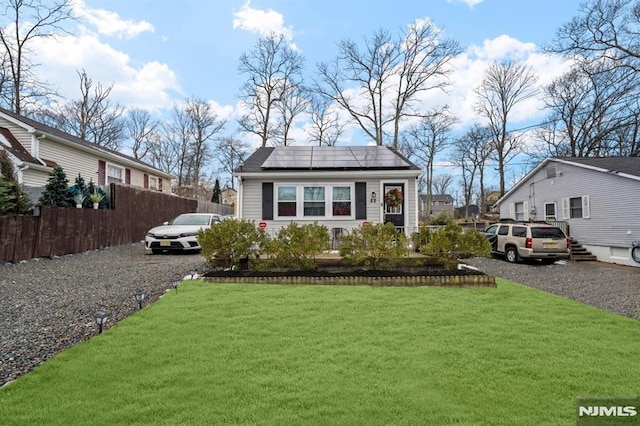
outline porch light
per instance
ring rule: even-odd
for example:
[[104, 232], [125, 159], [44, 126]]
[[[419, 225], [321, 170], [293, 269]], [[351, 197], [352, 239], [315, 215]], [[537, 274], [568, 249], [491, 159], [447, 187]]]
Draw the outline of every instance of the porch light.
[[370, 202], [372, 203], [376, 203], [377, 201], [377, 195], [375, 191], [372, 191], [371, 194]]
[[140, 310], [142, 307], [143, 302], [145, 298], [145, 293], [141, 290], [135, 294], [135, 297], [138, 302]]
[[99, 327], [99, 334], [102, 333], [104, 325], [106, 324], [109, 313], [104, 311], [100, 311], [94, 314], [94, 315], [96, 322]]
[[176, 291], [177, 294], [179, 283], [180, 285], [180, 280], [178, 279], [174, 279], [173, 281], [172, 279], [171, 285]]

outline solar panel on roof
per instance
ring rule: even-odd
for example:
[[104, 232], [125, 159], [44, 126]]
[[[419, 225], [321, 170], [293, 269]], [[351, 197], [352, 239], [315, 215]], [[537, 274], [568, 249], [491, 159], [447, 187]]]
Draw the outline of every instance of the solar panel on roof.
[[263, 168], [272, 169], [330, 169], [334, 168], [345, 169], [376, 168], [402, 168], [410, 166], [407, 162], [386, 147], [372, 146], [348, 147], [276, 147], [262, 165]]

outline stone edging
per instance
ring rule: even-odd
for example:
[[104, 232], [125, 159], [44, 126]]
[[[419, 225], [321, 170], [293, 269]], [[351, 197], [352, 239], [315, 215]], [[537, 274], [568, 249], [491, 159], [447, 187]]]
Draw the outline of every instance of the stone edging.
[[300, 276], [266, 277], [216, 277], [206, 278], [207, 281], [219, 283], [275, 284], [292, 285], [308, 284], [309, 285], [359, 285], [382, 286], [435, 286], [458, 287], [496, 287], [495, 277], [488, 275], [467, 275], [445, 276], [433, 276], [425, 275], [423, 276], [370, 277], [366, 276], [332, 277], [312, 277]]

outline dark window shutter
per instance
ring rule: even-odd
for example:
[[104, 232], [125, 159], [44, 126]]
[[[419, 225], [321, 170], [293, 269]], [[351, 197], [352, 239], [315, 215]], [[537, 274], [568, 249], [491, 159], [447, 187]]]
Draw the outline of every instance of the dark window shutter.
[[149, 188], [149, 175], [145, 173], [144, 176], [144, 188], [147, 189]]
[[162, 178], [158, 178], [158, 189], [159, 191], [163, 191], [163, 180]]
[[101, 185], [105, 185], [106, 179], [106, 162], [102, 160], [99, 160], [98, 165], [98, 185], [103, 186]]
[[273, 182], [262, 182], [262, 220], [273, 220], [274, 205], [273, 192]]
[[355, 220], [366, 220], [367, 218], [366, 210], [367, 208], [366, 204], [367, 200], [366, 187], [366, 182], [355, 182]]
[[130, 184], [131, 182], [131, 170], [127, 168], [126, 170], [125, 168], [125, 182], [126, 184]]

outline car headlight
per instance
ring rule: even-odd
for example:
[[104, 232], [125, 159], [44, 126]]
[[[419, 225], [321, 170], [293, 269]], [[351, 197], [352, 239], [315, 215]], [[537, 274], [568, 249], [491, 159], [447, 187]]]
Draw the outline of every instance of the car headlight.
[[155, 235], [153, 233], [149, 232], [145, 235], [152, 238], [155, 238]]
[[184, 233], [180, 234], [180, 237], [185, 237], [196, 236], [197, 234], [197, 232], [191, 232], [187, 233]]

